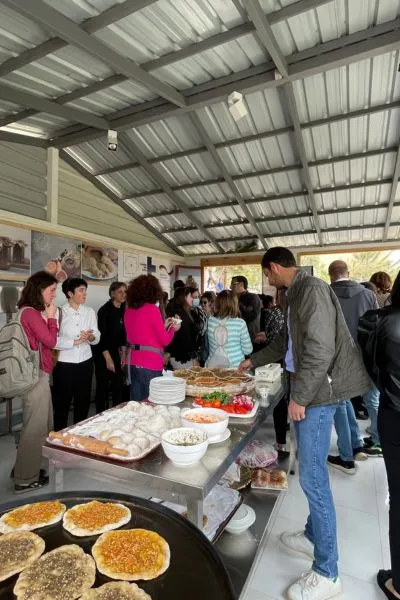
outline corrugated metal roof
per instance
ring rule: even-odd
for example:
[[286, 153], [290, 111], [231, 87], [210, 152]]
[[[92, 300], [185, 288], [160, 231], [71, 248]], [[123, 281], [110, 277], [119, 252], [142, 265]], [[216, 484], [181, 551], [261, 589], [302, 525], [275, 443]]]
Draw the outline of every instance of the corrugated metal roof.
[[[130, 79], [72, 101], [68, 106], [107, 119], [117, 111], [124, 117], [131, 111], [136, 115], [160, 114], [160, 119], [126, 130], [116, 153], [108, 151], [104, 132], [83, 142], [85, 135], [67, 149], [72, 157], [158, 230], [187, 254], [216, 253], [212, 243], [198, 244], [206, 238], [179, 209], [182, 201], [192, 213], [196, 223], [200, 222], [216, 240], [253, 238], [256, 234], [236, 200], [239, 193], [269, 245], [312, 246], [320, 244], [303, 171], [293, 121], [281, 86], [262, 89], [264, 73], [271, 68], [270, 57], [237, 0], [159, 0], [89, 34], [118, 53], [140, 65], [154, 77], [184, 92], [189, 102], [201, 96], [203, 103], [195, 110], [208, 138], [216, 147], [217, 159], [207, 150], [204, 138], [185, 108], [177, 111], [157, 90]], [[399, 44], [393, 43], [391, 51], [376, 55], [296, 80], [292, 82], [314, 197], [325, 244], [382, 240], [400, 135], [400, 78], [396, 70], [400, 59]], [[359, 40], [370, 35], [371, 28], [400, 18], [400, 0], [333, 0], [319, 4], [316, 0], [314, 7], [285, 20], [272, 19], [272, 30], [291, 70], [303, 59], [315, 56], [322, 61], [329, 51], [320, 52], [320, 45], [331, 41], [342, 54], [348, 52], [345, 37], [360, 31]], [[67, 44], [46, 55], [35, 52], [36, 59], [10, 72], [4, 67], [0, 82], [17, 90], [52, 100], [120, 73], [98, 56]], [[51, 39], [48, 30], [0, 4], [0, 64]], [[6, 130], [53, 138], [66, 128], [66, 133], [94, 131], [55, 110], [56, 115], [39, 112], [8, 126]], [[261, 74], [258, 89], [244, 96], [247, 115], [235, 122], [221, 93], [214, 102], [206, 100], [215, 78], [227, 83], [239, 72], [238, 84], [252, 73]], [[50, 6], [78, 25], [120, 4], [123, 0], [44, 0]], [[157, 69], [152, 62], [239, 26], [244, 34], [196, 53]], [[259, 0], [266, 15], [298, 5], [295, 0]], [[14, 104], [0, 99], [0, 119], [24, 110], [17, 92]], [[392, 223], [400, 222], [400, 206], [393, 206]], [[235, 241], [221, 242], [226, 253], [235, 250]], [[387, 233], [392, 240], [398, 230], [394, 225]], [[352, 117], [351, 112], [381, 107]], [[398, 22], [385, 27], [385, 32], [398, 27]], [[224, 182], [221, 161], [229, 177]], [[400, 203], [399, 186], [394, 201]], [[142, 156], [152, 165], [140, 164]], [[264, 76], [268, 83], [271, 71]]]

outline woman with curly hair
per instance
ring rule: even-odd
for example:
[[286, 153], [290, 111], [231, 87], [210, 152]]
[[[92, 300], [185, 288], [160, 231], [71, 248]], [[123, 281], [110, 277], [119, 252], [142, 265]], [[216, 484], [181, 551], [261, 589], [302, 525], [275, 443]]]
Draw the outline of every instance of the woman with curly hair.
[[376, 294], [379, 306], [379, 308], [383, 308], [389, 299], [392, 287], [392, 280], [389, 274], [383, 272], [377, 272], [372, 275], [369, 281], [374, 284], [377, 289]]
[[150, 380], [162, 374], [164, 362], [164, 349], [173, 339], [176, 331], [180, 329], [180, 324], [176, 324], [171, 317], [164, 322], [160, 309], [160, 305], [163, 300], [163, 291], [157, 278], [152, 275], [141, 275], [130, 283], [127, 292], [127, 307], [124, 317], [124, 321], [130, 357], [129, 361], [131, 380], [131, 400], [140, 401], [148, 399]]

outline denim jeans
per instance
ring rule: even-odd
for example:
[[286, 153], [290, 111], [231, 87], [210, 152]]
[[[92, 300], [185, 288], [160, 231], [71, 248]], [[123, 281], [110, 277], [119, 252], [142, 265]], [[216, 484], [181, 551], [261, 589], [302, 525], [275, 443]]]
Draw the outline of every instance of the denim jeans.
[[327, 578], [334, 579], [338, 576], [338, 554], [335, 509], [329, 479], [327, 460], [330, 446], [333, 423], [337, 405], [325, 405], [307, 408], [304, 421], [294, 422], [298, 449], [300, 484], [308, 500], [310, 513], [305, 528], [305, 535], [314, 545], [314, 554], [313, 571]]
[[336, 432], [338, 437], [338, 444], [339, 454], [342, 460], [347, 461], [354, 461], [354, 450], [364, 446], [363, 442], [351, 400], [346, 400], [339, 403], [337, 408], [334, 420]]
[[379, 405], [380, 395], [379, 391], [374, 385], [371, 390], [363, 396], [363, 401], [366, 408], [368, 412], [369, 417], [371, 421], [371, 435], [373, 443], [380, 446], [380, 440], [378, 430], [377, 422]]
[[131, 378], [130, 399], [136, 401], [140, 401], [147, 400], [149, 396], [149, 391], [150, 381], [154, 378], [162, 375], [162, 371], [158, 371], [134, 366], [131, 365], [130, 370]]

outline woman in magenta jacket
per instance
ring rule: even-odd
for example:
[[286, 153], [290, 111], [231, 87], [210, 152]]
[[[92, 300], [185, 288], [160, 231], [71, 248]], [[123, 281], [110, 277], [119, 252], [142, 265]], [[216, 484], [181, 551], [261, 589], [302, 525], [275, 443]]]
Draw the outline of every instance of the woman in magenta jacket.
[[130, 283], [127, 292], [127, 308], [125, 312], [124, 319], [128, 345], [130, 352], [131, 400], [141, 401], [148, 399], [150, 380], [162, 374], [164, 363], [164, 354], [165, 348], [172, 340], [180, 325], [175, 323], [171, 317], [164, 322], [159, 306], [163, 298], [163, 291], [157, 278], [152, 275], [141, 275]]

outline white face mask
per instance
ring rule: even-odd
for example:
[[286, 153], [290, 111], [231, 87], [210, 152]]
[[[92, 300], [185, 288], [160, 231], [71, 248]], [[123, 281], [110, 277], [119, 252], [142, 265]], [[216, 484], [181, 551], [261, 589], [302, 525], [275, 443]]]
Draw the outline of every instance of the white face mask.
[[195, 307], [199, 307], [200, 305], [200, 300], [199, 298], [195, 298], [194, 300], [193, 298], [192, 306]]
[[156, 305], [159, 309], [160, 305], [160, 302], [158, 301], [157, 300]]

